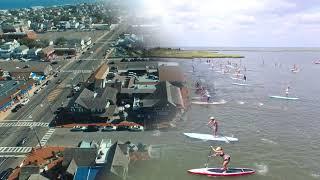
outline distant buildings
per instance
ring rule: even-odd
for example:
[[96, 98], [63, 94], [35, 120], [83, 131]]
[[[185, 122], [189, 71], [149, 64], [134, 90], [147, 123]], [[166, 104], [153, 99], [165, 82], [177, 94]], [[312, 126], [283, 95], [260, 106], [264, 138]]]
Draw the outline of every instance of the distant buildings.
[[0, 48], [0, 57], [5, 59], [10, 58], [11, 58], [11, 54], [13, 53], [14, 49], [18, 48], [21, 45], [15, 40], [11, 41], [13, 42], [7, 42], [3, 44]]

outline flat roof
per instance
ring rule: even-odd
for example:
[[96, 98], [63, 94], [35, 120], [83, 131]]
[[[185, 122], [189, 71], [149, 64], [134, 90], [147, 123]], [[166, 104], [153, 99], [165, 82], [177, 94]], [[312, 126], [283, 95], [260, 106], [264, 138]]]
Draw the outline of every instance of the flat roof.
[[0, 102], [4, 99], [9, 96], [13, 93], [22, 85], [26, 84], [26, 81], [19, 81], [12, 80], [8, 81], [0, 81]]

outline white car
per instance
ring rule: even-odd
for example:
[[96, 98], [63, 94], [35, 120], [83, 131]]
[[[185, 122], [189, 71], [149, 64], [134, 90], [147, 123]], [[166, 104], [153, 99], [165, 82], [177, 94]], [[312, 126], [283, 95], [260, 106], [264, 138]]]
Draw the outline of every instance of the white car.
[[27, 98], [26, 99], [22, 99], [24, 100], [20, 103], [23, 105], [26, 105], [30, 100]]

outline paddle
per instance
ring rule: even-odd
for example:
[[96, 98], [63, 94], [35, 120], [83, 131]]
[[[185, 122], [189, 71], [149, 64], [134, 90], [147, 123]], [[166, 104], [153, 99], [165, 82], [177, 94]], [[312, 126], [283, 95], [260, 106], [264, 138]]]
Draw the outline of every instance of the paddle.
[[205, 168], [208, 168], [208, 163], [211, 156], [212, 148], [210, 146], [210, 150], [209, 153], [207, 157], [207, 160], [205, 164]]
[[229, 144], [230, 142], [225, 136], [221, 134], [221, 135], [226, 141], [225, 142]]

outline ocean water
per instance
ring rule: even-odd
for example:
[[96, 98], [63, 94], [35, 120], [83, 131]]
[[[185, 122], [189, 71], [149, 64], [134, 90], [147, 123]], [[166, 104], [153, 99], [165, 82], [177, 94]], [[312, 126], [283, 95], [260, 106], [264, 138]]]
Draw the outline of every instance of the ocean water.
[[97, 2], [97, 0], [96, 0], [1, 0], [0, 3], [0, 9], [10, 9], [25, 8], [29, 8], [35, 6], [41, 6], [45, 7], [57, 5], [70, 4], [90, 3]]
[[[191, 96], [197, 96], [191, 86], [197, 79], [205, 82], [214, 100], [218, 101], [223, 99], [227, 101], [225, 105], [207, 106], [192, 105], [187, 114], [185, 121], [178, 122], [177, 130], [167, 131], [148, 131], [130, 134], [129, 140], [155, 144], [160, 144], [164, 146], [160, 159], [155, 161], [139, 162], [133, 163], [129, 170], [129, 178], [136, 180], [174, 180], [178, 179], [191, 180], [205, 180], [209, 177], [187, 174], [188, 169], [205, 167], [210, 145], [223, 147], [226, 153], [231, 155], [230, 167], [244, 167], [256, 169], [256, 174], [245, 177], [222, 178], [237, 180], [243, 179], [250, 180], [283, 180], [320, 179], [320, 145], [319, 141], [320, 133], [320, 79], [320, 65], [316, 65], [311, 62], [320, 58], [320, 52], [304, 51], [238, 51], [222, 52], [245, 55], [244, 59], [214, 59], [215, 70], [211, 70], [209, 65], [203, 60], [177, 60], [183, 68], [189, 81]], [[199, 141], [187, 138], [183, 134], [184, 132], [207, 133], [212, 132], [206, 125], [209, 116], [215, 116], [219, 121], [221, 135], [239, 137], [239, 142], [231, 144]], [[231, 84], [236, 81], [231, 79], [229, 74], [222, 74], [218, 72], [220, 63], [225, 63], [229, 60], [246, 67], [247, 83], [251, 86], [237, 86]], [[290, 96], [299, 97], [298, 101], [291, 101], [269, 98], [270, 95], [284, 95], [285, 89], [290, 84]], [[209, 167], [221, 167], [221, 158], [212, 158], [209, 162]], [[292, 73], [290, 70], [295, 63], [301, 70], [297, 73]], [[117, 135], [115, 139], [128, 140], [128, 135], [122, 137]], [[192, 64], [194, 64], [196, 72], [192, 73]]]

